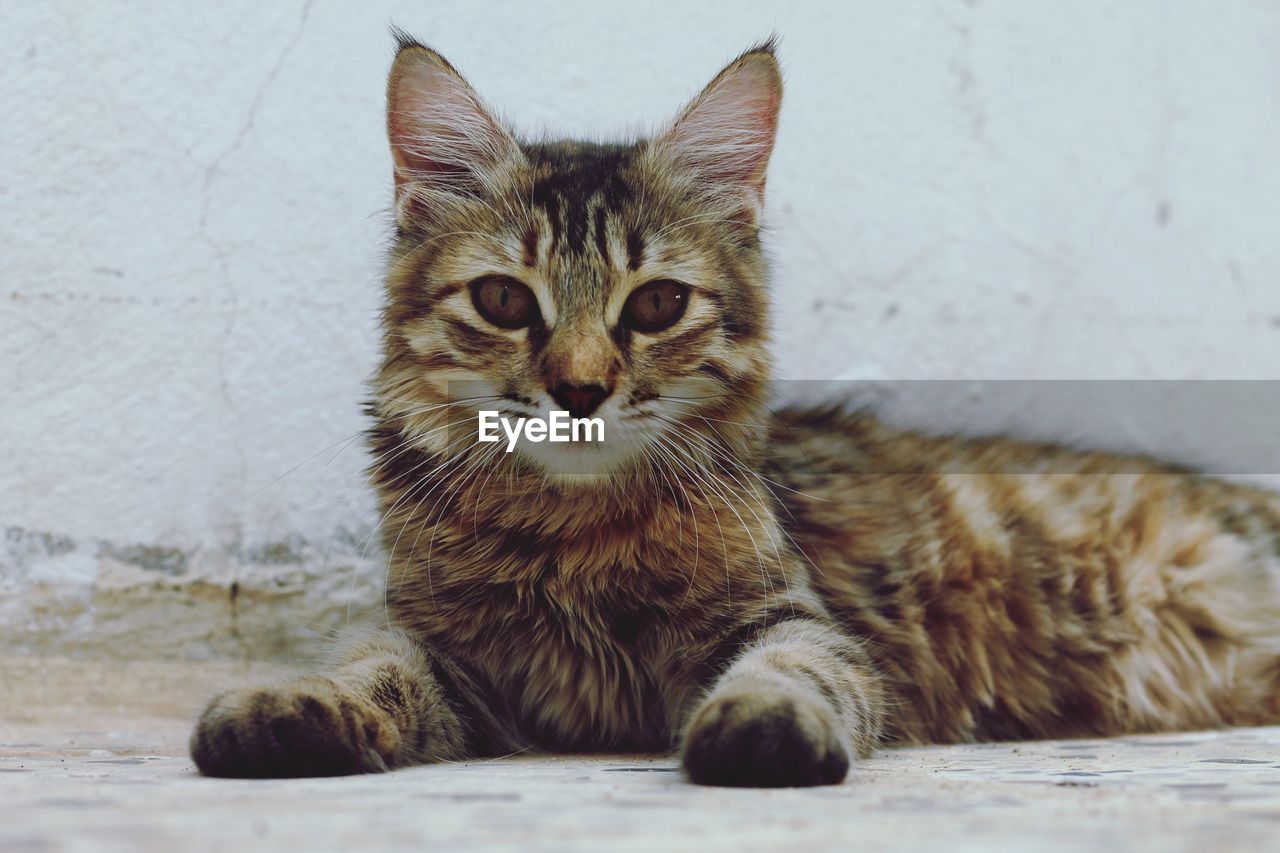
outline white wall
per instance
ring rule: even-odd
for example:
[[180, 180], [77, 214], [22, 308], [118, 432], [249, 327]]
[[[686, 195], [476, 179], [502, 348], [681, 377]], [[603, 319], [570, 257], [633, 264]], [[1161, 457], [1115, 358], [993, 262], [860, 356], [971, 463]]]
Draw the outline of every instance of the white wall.
[[[257, 574], [287, 572], [376, 583], [376, 560], [359, 556], [372, 519], [360, 472], [359, 403], [375, 358], [375, 322], [391, 180], [381, 121], [384, 79], [392, 54], [389, 21], [441, 49], [521, 130], [596, 135], [661, 122], [740, 49], [774, 30], [780, 33], [788, 90], [769, 188], [780, 374], [808, 378], [1280, 378], [1280, 5], [1266, 0], [1121, 0], [1102, 2], [743, 2], [374, 3], [302, 2], [135, 3], [82, 1], [8, 5], [0, 35], [0, 400], [1, 584], [143, 585], [159, 575], [252, 583]], [[1144, 449], [1186, 451], [1187, 437], [1144, 434]], [[1085, 416], [1072, 430], [1124, 445]], [[1032, 419], [1026, 428], [1055, 435], [1063, 424]], [[1208, 453], [1229, 466], [1230, 447]]]

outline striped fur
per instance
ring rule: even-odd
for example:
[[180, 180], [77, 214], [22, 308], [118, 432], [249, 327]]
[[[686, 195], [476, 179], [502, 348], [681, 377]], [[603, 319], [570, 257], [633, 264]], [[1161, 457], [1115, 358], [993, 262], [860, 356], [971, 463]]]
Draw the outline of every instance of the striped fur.
[[[390, 77], [388, 126], [395, 156], [398, 236], [388, 272], [383, 364], [373, 384], [370, 476], [380, 498], [392, 629], [354, 639], [329, 667], [284, 685], [216, 697], [193, 734], [192, 755], [212, 775], [290, 775], [355, 772], [527, 750], [679, 749], [690, 780], [717, 785], [833, 784], [879, 743], [1083, 735], [1276, 721], [1280, 639], [1280, 504], [1274, 496], [1147, 462], [997, 440], [974, 441], [907, 434], [838, 410], [767, 412], [766, 266], [759, 242], [760, 203], [782, 87], [770, 44], [741, 55], [662, 133], [631, 144], [522, 143], [501, 126], [452, 67], [427, 48], [405, 39]], [[509, 456], [474, 441], [477, 409], [545, 415], [556, 382], [589, 383], [609, 390], [599, 411], [611, 439], [601, 448], [528, 445]], [[688, 284], [688, 310], [675, 326], [652, 334], [629, 331], [618, 318], [631, 291], [659, 278]], [[495, 274], [524, 283], [538, 300], [539, 318], [514, 331], [487, 324], [470, 301], [468, 283]]]

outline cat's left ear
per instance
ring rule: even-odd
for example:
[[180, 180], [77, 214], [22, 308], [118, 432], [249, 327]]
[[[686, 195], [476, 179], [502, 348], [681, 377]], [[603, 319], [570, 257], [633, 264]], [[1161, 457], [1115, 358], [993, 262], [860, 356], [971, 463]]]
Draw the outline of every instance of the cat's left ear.
[[774, 145], [782, 94], [782, 77], [775, 54], [775, 43], [771, 40], [744, 53], [723, 69], [680, 115], [672, 126], [652, 141], [654, 154], [684, 174], [696, 192], [710, 201], [727, 202], [738, 216], [745, 214], [755, 224], [762, 210], [767, 165]]

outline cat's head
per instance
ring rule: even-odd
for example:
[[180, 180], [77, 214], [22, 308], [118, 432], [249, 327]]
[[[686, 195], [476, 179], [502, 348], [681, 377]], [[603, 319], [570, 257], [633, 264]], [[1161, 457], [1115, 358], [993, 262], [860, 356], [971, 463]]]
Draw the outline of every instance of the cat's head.
[[603, 420], [605, 441], [597, 445], [522, 442], [515, 457], [549, 475], [613, 473], [698, 442], [736, 445], [751, 441], [767, 375], [766, 266], [759, 239], [766, 167], [773, 146], [782, 86], [771, 42], [748, 51], [729, 64], [665, 129], [652, 137], [624, 144], [522, 141], [506, 128], [453, 67], [436, 52], [403, 37], [388, 81], [388, 132], [394, 161], [397, 240], [388, 278], [386, 360], [375, 390], [377, 411], [412, 442], [437, 451], [476, 434], [442, 426], [492, 409], [509, 418], [546, 416], [555, 409]]

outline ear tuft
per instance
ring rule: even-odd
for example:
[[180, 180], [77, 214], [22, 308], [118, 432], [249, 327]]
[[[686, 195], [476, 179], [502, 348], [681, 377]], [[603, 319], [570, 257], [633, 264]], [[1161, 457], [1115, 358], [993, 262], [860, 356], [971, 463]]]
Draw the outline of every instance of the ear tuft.
[[397, 52], [404, 50], [410, 47], [426, 47], [409, 33], [395, 25], [390, 25], [390, 33], [397, 43]]
[[397, 219], [403, 227], [413, 220], [431, 216], [465, 198], [481, 195], [494, 185], [495, 173], [522, 156], [514, 138], [505, 130], [463, 78], [441, 55], [399, 31], [392, 31], [400, 46], [389, 76], [387, 96], [387, 127], [395, 168]]
[[672, 126], [654, 141], [655, 151], [669, 163], [685, 171], [699, 191], [721, 198], [737, 198], [746, 204], [753, 219], [758, 216], [762, 204], [767, 165], [773, 148], [782, 93], [782, 76], [775, 56], [776, 40], [772, 38], [748, 50], [724, 68], [686, 108]]

